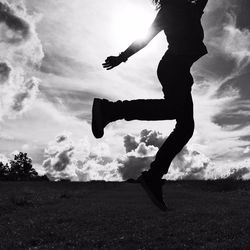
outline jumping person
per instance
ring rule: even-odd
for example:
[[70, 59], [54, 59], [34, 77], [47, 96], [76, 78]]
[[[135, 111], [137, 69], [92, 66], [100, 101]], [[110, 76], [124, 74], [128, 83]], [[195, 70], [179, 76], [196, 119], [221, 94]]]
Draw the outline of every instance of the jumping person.
[[167, 173], [172, 160], [182, 149], [193, 135], [194, 128], [193, 109], [193, 104], [191, 90], [193, 83], [193, 78], [190, 72], [190, 69], [194, 62], [206, 54], [207, 50], [203, 42], [204, 34], [201, 23], [201, 19], [203, 12], [208, 0], [152, 0], [159, 10], [154, 21], [148, 31], [146, 39], [133, 42], [127, 49], [118, 56], [111, 56], [106, 59], [102, 66], [109, 70], [126, 61], [131, 56], [146, 46], [162, 29], [166, 35], [168, 43], [168, 49], [162, 58], [158, 66], [157, 73], [158, 78], [161, 84], [164, 95], [164, 99], [142, 99], [127, 101], [128, 100], [114, 102], [104, 99], [95, 98], [92, 110], [92, 132], [96, 138], [101, 138], [104, 134], [104, 128], [109, 123], [120, 119], [131, 120], [176, 120], [176, 124], [175, 128], [160, 148], [157, 153], [154, 160], [151, 164], [149, 170], [142, 173], [138, 180], [156, 206], [165, 211], [166, 207], [163, 199], [162, 188], [163, 183], [162, 176]]

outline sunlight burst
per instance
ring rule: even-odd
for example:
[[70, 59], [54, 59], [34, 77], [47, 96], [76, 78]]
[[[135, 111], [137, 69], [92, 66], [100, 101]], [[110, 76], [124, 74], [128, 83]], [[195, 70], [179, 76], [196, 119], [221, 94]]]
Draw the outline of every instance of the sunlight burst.
[[114, 35], [115, 42], [120, 46], [127, 46], [136, 39], [139, 38], [144, 38], [142, 37], [146, 35], [147, 28], [148, 29], [152, 22], [154, 17], [154, 12], [151, 11], [147, 9], [141, 8], [139, 6], [126, 4], [126, 5], [120, 7], [116, 9], [114, 13], [113, 20], [113, 30], [112, 35]]

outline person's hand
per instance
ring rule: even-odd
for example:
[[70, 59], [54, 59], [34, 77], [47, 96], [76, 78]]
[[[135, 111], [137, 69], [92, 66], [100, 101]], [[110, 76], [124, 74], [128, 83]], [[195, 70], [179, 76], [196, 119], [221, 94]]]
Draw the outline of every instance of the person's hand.
[[102, 64], [105, 69], [109, 70], [117, 66], [122, 63], [122, 60], [120, 56], [112, 56], [108, 57], [105, 61], [106, 62]]

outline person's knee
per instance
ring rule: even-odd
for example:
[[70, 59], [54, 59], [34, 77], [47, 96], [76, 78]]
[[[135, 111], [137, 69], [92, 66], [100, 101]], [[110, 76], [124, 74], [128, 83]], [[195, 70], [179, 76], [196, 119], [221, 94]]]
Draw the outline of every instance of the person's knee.
[[185, 131], [185, 136], [188, 140], [189, 139], [193, 136], [194, 130], [195, 124], [194, 126], [194, 121], [192, 120], [187, 123], [186, 124], [185, 129], [184, 127]]
[[194, 121], [193, 119], [189, 119], [191, 120], [186, 120], [179, 122], [177, 120], [176, 128], [178, 132], [180, 135], [181, 136], [187, 140], [189, 140], [193, 135], [195, 126]]
[[189, 122], [187, 128], [187, 135], [190, 139], [193, 135], [195, 126], [194, 121], [195, 120], [193, 120]]

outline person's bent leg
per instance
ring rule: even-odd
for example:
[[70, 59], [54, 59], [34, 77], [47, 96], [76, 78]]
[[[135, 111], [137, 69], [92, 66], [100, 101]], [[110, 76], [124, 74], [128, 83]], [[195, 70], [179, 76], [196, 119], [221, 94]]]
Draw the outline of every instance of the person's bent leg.
[[169, 102], [165, 99], [142, 99], [127, 101], [128, 100], [112, 102], [105, 99], [101, 99], [95, 98], [94, 101], [92, 111], [92, 132], [96, 138], [101, 138], [103, 135], [105, 126], [109, 123], [120, 119], [124, 119], [128, 121], [135, 120], [167, 120], [176, 119], [176, 114], [175, 107]]

